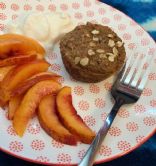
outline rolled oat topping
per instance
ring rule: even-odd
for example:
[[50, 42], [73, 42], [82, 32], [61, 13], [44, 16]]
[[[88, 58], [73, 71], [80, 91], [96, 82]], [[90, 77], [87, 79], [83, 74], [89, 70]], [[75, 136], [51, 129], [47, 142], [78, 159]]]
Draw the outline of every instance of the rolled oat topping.
[[95, 55], [95, 52], [91, 49], [88, 50], [88, 55], [93, 56], [91, 55]]
[[75, 57], [74, 61], [76, 65], [77, 64], [80, 62], [80, 57]]
[[99, 38], [97, 37], [93, 37], [93, 41], [99, 41]]
[[96, 35], [100, 33], [98, 30], [93, 30], [91, 33], [94, 35]]
[[109, 39], [110, 38], [111, 38], [115, 37], [111, 34], [108, 34]]
[[86, 58], [82, 58], [80, 61], [80, 64], [83, 66], [87, 66], [89, 62], [89, 58], [85, 57]]
[[114, 47], [115, 45], [115, 44], [114, 40], [110, 39], [108, 42], [108, 46], [110, 47]]
[[96, 52], [99, 53], [104, 53], [106, 51], [102, 49], [97, 49]]
[[109, 56], [108, 59], [110, 62], [114, 62], [114, 56]]
[[114, 47], [113, 49], [113, 53], [116, 57], [118, 55], [118, 51], [116, 47]]
[[123, 43], [124, 42], [119, 41], [116, 43], [117, 47], [122, 47]]

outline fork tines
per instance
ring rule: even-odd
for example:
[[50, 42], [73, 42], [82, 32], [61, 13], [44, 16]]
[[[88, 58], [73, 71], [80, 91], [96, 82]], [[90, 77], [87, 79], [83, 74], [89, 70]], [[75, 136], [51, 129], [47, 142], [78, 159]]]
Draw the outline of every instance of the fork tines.
[[150, 55], [139, 54], [135, 54], [135, 55], [130, 57], [127, 62], [126, 66], [126, 70], [124, 72], [122, 77], [120, 81], [121, 83], [132, 88], [133, 88], [137, 89], [141, 91], [143, 90], [146, 83], [148, 79], [148, 76], [151, 70], [152, 65], [154, 56]]

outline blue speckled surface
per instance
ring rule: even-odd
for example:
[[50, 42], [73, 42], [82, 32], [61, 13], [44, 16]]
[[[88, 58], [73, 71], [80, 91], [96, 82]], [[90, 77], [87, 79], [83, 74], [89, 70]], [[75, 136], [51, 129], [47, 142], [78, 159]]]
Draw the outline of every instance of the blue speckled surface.
[[156, 0], [102, 0], [100, 1], [108, 4], [122, 11], [126, 14], [128, 15], [144, 27], [146, 31], [148, 31], [155, 40], [156, 40]]

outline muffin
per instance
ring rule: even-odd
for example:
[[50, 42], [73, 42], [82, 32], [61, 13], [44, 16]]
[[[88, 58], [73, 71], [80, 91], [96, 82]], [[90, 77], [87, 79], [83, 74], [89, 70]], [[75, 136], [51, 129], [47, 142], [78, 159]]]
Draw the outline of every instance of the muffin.
[[79, 81], [94, 83], [99, 82], [107, 78], [113, 74], [120, 70], [124, 63], [126, 55], [124, 45], [122, 41], [118, 36], [111, 28], [97, 24], [88, 23], [85, 25], [81, 25], [77, 26], [74, 30], [68, 33], [64, 36], [60, 42], [60, 49], [62, 57], [63, 62], [66, 69], [73, 78]]

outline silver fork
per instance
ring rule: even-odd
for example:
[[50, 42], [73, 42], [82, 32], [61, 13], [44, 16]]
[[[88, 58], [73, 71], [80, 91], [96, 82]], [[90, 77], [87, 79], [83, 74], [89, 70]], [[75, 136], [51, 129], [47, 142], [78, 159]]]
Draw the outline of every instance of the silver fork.
[[148, 56], [142, 57], [142, 55], [138, 55], [137, 57], [131, 57], [127, 62], [120, 73], [119, 74], [115, 82], [112, 87], [111, 92], [112, 95], [115, 101], [115, 103], [112, 109], [108, 115], [103, 125], [98, 132], [95, 138], [87, 151], [83, 158], [79, 164], [79, 166], [92, 166], [94, 162], [95, 155], [103, 141], [103, 140], [107, 134], [108, 131], [111, 126], [114, 119], [120, 107], [125, 104], [128, 104], [137, 102], [140, 97], [146, 83], [147, 82], [149, 73], [151, 69], [152, 64], [145, 69], [144, 69], [146, 61], [151, 63], [153, 58]]

